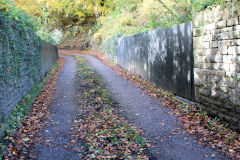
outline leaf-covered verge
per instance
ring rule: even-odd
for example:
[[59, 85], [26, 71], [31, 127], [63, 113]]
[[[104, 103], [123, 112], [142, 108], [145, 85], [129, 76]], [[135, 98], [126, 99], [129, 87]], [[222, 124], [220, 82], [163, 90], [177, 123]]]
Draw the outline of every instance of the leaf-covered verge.
[[81, 139], [84, 143], [85, 151], [82, 158], [89, 159], [149, 159], [144, 153], [144, 151], [149, 144], [148, 144], [142, 136], [142, 131], [127, 123], [127, 121], [117, 115], [114, 111], [114, 103], [108, 90], [106, 89], [101, 77], [96, 73], [87, 67], [86, 61], [83, 57], [77, 56], [78, 66], [78, 71], [76, 81], [77, 97], [80, 102], [79, 111], [74, 121], [76, 126], [76, 131], [77, 139]]
[[31, 155], [30, 150], [34, 143], [41, 141], [40, 137], [38, 136], [41, 132], [45, 122], [44, 120], [48, 118], [49, 114], [48, 107], [51, 103], [53, 97], [52, 96], [54, 92], [56, 85], [56, 81], [59, 74], [63, 66], [63, 59], [60, 58], [53, 68], [49, 71], [46, 77], [38, 84], [35, 87], [32, 91], [28, 93], [16, 107], [7, 120], [8, 124], [4, 129], [4, 134], [0, 144], [1, 149], [0, 152], [0, 159], [30, 159], [35, 158]]
[[69, 53], [78, 54], [87, 54], [95, 56], [101, 60], [115, 71], [119, 73], [123, 77], [128, 80], [132, 81], [135, 85], [143, 89], [145, 94], [147, 94], [162, 101], [164, 107], [170, 107], [174, 113], [178, 116], [182, 126], [189, 134], [195, 135], [198, 139], [200, 144], [204, 145], [217, 150], [223, 154], [226, 155], [235, 160], [240, 159], [240, 137], [239, 133], [228, 128], [228, 126], [222, 123], [218, 117], [211, 117], [208, 113], [197, 106], [186, 103], [177, 98], [174, 94], [168, 92], [158, 87], [153, 84], [148, 82], [140, 77], [127, 72], [108, 60], [103, 53], [94, 52], [86, 51], [66, 51], [59, 53], [65, 53], [65, 54]]

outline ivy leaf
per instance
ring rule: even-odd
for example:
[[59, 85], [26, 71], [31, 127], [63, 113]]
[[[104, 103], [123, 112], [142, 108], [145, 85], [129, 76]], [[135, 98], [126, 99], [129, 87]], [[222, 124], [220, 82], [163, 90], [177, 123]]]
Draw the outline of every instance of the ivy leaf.
[[18, 16], [13, 17], [16, 19], [14, 20], [19, 20]]
[[31, 139], [27, 138], [22, 139], [26, 142], [27, 142]]

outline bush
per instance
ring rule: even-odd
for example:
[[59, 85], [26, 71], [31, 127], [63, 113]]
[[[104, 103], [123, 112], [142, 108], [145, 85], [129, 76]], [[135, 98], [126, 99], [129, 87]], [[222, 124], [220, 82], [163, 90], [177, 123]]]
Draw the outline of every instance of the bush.
[[43, 40], [47, 42], [52, 44], [57, 45], [58, 43], [53, 37], [53, 36], [50, 32], [41, 30], [39, 30], [36, 32], [39, 37]]
[[1, 0], [0, 3], [0, 13], [7, 17], [14, 19], [26, 30], [29, 28], [36, 30], [40, 24], [38, 20], [31, 18], [28, 14], [24, 12], [20, 9], [15, 6], [12, 2], [11, 0]]
[[200, 11], [213, 6], [219, 4], [226, 4], [231, 2], [231, 0], [192, 0], [192, 7], [193, 13], [199, 12]]
[[108, 59], [113, 60], [111, 61], [116, 62], [116, 46], [117, 40], [120, 36], [121, 38], [121, 35], [116, 35], [114, 36], [110, 37], [112, 38], [105, 39], [102, 43], [102, 47]]

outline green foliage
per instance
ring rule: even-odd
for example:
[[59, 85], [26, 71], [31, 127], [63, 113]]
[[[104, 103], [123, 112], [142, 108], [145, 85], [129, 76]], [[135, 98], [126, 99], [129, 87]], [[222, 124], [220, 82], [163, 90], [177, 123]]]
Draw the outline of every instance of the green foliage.
[[233, 143], [238, 137], [235, 135], [231, 133], [230, 137], [227, 138], [227, 144]]
[[22, 11], [22, 10], [18, 8], [12, 3], [14, 1], [5, 0], [1, 0], [0, 3], [0, 13], [4, 15], [19, 22], [17, 23], [20, 25], [26, 30], [29, 28], [36, 30], [38, 25], [39, 25], [39, 21], [30, 17], [27, 13]]
[[127, 131], [128, 133], [127, 139], [128, 137], [131, 142], [130, 136], [131, 138], [130, 134], [134, 136], [134, 139], [138, 145], [144, 147], [146, 145], [146, 141], [145, 140], [142, 136], [138, 134], [134, 128], [130, 127], [129, 127]]
[[181, 0], [173, 1], [167, 0], [162, 3], [157, 0], [130, 0], [132, 1], [125, 0], [123, 1], [115, 0], [115, 7], [107, 16], [103, 16], [98, 19], [98, 25], [103, 26], [96, 33], [101, 36], [103, 40], [108, 39], [114, 35], [118, 35], [127, 36], [147, 31], [155, 29], [168, 27], [174, 25], [191, 21], [192, 16], [191, 11], [191, 4], [189, 0]]
[[226, 4], [231, 2], [231, 0], [192, 0], [192, 7], [193, 13], [195, 13], [199, 11], [204, 10], [204, 9], [209, 8], [215, 5], [220, 4]]
[[[31, 1], [33, 0], [18, 0], [16, 3], [17, 6], [31, 15], [38, 18], [42, 25], [43, 25], [50, 30], [46, 33], [42, 33], [42, 30], [39, 35], [44, 39], [55, 44], [52, 40], [50, 32], [57, 28], [58, 29], [62, 29], [65, 33], [63, 38], [67, 39], [70, 37], [75, 37], [79, 34], [88, 32], [91, 27], [94, 34], [97, 31], [98, 36], [105, 40], [115, 35], [121, 34], [123, 36], [133, 35], [134, 34], [155, 29], [168, 27], [182, 23], [188, 22], [192, 20], [192, 14], [217, 4], [226, 4], [232, 1], [230, 0], [174, 0], [176, 1], [168, 0], [103, 0], [90, 0], [86, 1], [76, 0], [52, 0], [47, 2], [44, 0]], [[4, 10], [9, 10], [9, 2], [6, 0], [2, 0], [5, 5]], [[17, 19], [18, 19], [25, 16], [18, 16]], [[12, 11], [14, 16], [18, 15]]]
[[56, 45], [59, 43], [53, 38], [52, 34], [47, 31], [39, 30], [35, 33], [42, 39], [42, 40], [52, 44]]
[[111, 38], [103, 40], [102, 42], [102, 46], [104, 51], [108, 58], [109, 59], [113, 61], [114, 61], [114, 57], [116, 57], [116, 47], [117, 39], [121, 36], [119, 35], [114, 35], [116, 36], [112, 36]]

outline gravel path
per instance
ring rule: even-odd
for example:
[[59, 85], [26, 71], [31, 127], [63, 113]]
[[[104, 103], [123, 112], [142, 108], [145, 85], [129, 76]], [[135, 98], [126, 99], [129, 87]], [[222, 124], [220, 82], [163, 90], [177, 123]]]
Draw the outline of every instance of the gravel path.
[[75, 94], [74, 85], [74, 80], [76, 72], [76, 62], [74, 57], [64, 57], [65, 62], [64, 67], [62, 71], [59, 76], [57, 83], [56, 93], [55, 96], [55, 100], [52, 105], [50, 109], [51, 115], [52, 115], [51, 120], [48, 124], [49, 124], [45, 129], [45, 131], [42, 136], [43, 138], [43, 143], [37, 146], [35, 150], [36, 155], [37, 159], [42, 160], [76, 160], [80, 157], [78, 152], [73, 150], [81, 148], [81, 146], [73, 145], [69, 145], [72, 139], [71, 130], [73, 126], [73, 119], [76, 113], [77, 104], [74, 101]]
[[[142, 94], [143, 90], [135, 86], [131, 83], [121, 77], [115, 72], [96, 58], [92, 56], [83, 56], [88, 59], [88, 65], [98, 73], [102, 75], [116, 102], [119, 103], [119, 107], [121, 107], [116, 110], [123, 110], [122, 115], [125, 116], [128, 121], [135, 126], [142, 129], [145, 134], [144, 136], [150, 140], [156, 147], [150, 151], [152, 155], [152, 159], [169, 160], [202, 160], [209, 159], [224, 160], [228, 158], [213, 150], [204, 147], [198, 143], [198, 142], [192, 135], [185, 133], [178, 134], [179, 132], [183, 132], [179, 125], [177, 117], [171, 113], [170, 109], [162, 107], [161, 101], [159, 101], [147, 95]], [[210, 157], [213, 153], [216, 157]]]

